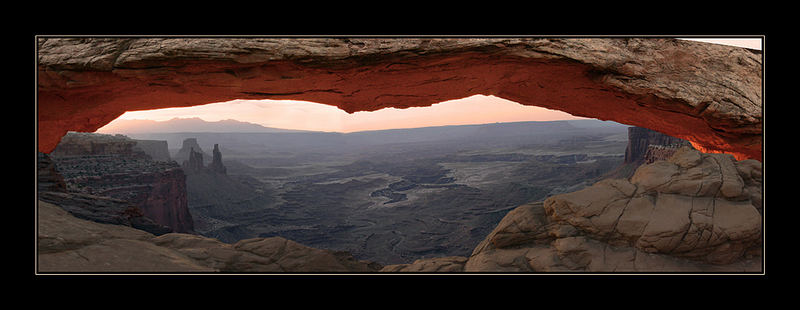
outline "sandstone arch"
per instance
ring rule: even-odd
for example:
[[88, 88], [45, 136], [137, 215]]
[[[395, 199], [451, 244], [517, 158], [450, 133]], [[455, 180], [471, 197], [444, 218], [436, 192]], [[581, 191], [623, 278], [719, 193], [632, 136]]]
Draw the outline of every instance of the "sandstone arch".
[[561, 110], [575, 115], [613, 121], [648, 128], [689, 141], [705, 152], [727, 152], [741, 159], [762, 159], [762, 54], [758, 51], [704, 43], [657, 38], [286, 38], [62, 38], [39, 37], [38, 42], [38, 149], [49, 153], [67, 131], [94, 131], [127, 111], [197, 105], [239, 99], [296, 99], [334, 105], [348, 112], [371, 111], [387, 107], [427, 106], [439, 102], [479, 94], [496, 96], [524, 104]]

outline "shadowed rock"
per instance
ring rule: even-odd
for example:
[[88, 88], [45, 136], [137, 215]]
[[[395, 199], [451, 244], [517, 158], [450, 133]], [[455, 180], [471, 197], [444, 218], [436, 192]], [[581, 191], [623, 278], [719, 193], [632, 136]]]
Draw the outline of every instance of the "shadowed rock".
[[44, 201], [38, 201], [37, 271], [42, 272], [250, 272], [373, 272], [383, 267], [374, 263], [359, 261], [347, 253], [310, 248], [279, 237], [247, 239], [232, 245], [213, 239], [190, 234], [168, 233], [157, 237], [144, 231], [124, 226], [98, 223], [75, 218], [58, 206]]
[[226, 174], [227, 170], [225, 166], [223, 165], [222, 161], [222, 157], [218, 144], [215, 144], [214, 147], [213, 152], [213, 156], [211, 164], [210, 163], [209, 168], [212, 172], [220, 174]]
[[[70, 201], [74, 208], [69, 211], [77, 214], [79, 208], [96, 211], [109, 210], [113, 216], [130, 206], [136, 206], [146, 216], [160, 225], [166, 226], [176, 232], [193, 232], [193, 221], [188, 209], [184, 171], [173, 161], [155, 161], [141, 149], [137, 147], [137, 141], [122, 135], [111, 135], [88, 133], [69, 133], [60, 143], [51, 156], [66, 184], [66, 190], [72, 194], [62, 198]], [[95, 201], [107, 207], [98, 209], [91, 201]], [[90, 217], [100, 220], [107, 215]], [[110, 201], [120, 200], [126, 203]]]

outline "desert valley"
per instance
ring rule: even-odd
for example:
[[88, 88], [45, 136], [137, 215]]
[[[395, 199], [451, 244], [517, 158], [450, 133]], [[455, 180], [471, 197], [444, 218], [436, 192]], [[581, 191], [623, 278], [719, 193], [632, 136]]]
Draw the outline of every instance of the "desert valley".
[[[761, 51], [670, 39], [449, 38], [437, 39], [314, 38], [287, 39], [155, 38], [42, 38], [38, 42], [39, 81], [37, 141], [36, 274], [103, 273], [490, 273], [763, 273], [764, 217], [760, 79]], [[587, 118], [570, 120], [503, 122], [348, 132], [277, 129], [237, 120], [205, 121], [199, 118], [177, 118], [167, 121], [131, 121], [113, 134], [94, 132], [126, 111], [197, 105], [233, 99], [309, 99], [332, 105], [349, 112], [424, 106], [474, 94], [490, 94]]]

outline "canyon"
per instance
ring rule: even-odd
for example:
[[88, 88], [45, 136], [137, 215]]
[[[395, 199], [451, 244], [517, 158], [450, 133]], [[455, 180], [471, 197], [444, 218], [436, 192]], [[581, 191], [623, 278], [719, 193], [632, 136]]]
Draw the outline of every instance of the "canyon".
[[591, 120], [579, 121], [528, 122], [401, 129], [343, 134], [319, 132], [268, 134], [238, 133], [181, 133], [132, 135], [138, 138], [180, 140], [182, 154], [186, 148], [205, 150], [213, 145], [224, 152], [225, 173], [186, 168], [189, 205], [200, 234], [232, 244], [246, 238], [279, 236], [311, 247], [349, 252], [359, 259], [384, 263], [408, 263], [420, 258], [447, 255], [467, 255], [508, 210], [520, 204], [558, 193], [582, 188], [617, 166], [624, 155], [626, 126]]
[[[193, 220], [189, 212], [186, 191], [186, 178], [184, 173], [176, 163], [171, 161], [157, 161], [140, 147], [140, 142], [120, 135], [115, 136], [83, 133], [68, 133], [49, 156], [55, 164], [69, 191], [96, 196], [107, 197], [125, 201], [138, 207], [143, 215], [161, 225], [169, 227], [171, 231], [189, 233], [193, 232]], [[156, 144], [164, 147], [151, 149], [152, 141], [145, 140], [146, 149], [158, 158], [168, 155], [166, 142]]]
[[[762, 59], [761, 51], [661, 38], [560, 39], [556, 38], [65, 38], [43, 37], [37, 39], [37, 173], [37, 272], [52, 272], [456, 272], [491, 273], [542, 272], [763, 272], [763, 268]], [[236, 99], [299, 99], [334, 105], [350, 113], [393, 107], [425, 106], [475, 94], [484, 94], [636, 127], [599, 126], [575, 129], [577, 123], [555, 123], [556, 133], [539, 134], [541, 127], [519, 123], [509, 128], [518, 137], [508, 140], [473, 134], [461, 139], [429, 140], [431, 129], [408, 130], [401, 139], [374, 149], [371, 141], [380, 141], [398, 132], [347, 135], [300, 132], [254, 133], [229, 140], [233, 133], [125, 137], [108, 135], [92, 142], [74, 131], [93, 131], [126, 111], [193, 105]], [[187, 140], [188, 152], [172, 155], [168, 147]], [[502, 131], [502, 126], [486, 124], [479, 133]]]
[[[189, 159], [184, 161], [189, 209], [198, 233], [184, 234], [154, 230], [118, 214], [145, 215], [118, 207], [134, 208], [120, 200], [96, 196], [76, 204], [78, 193], [63, 193], [65, 188], [74, 188], [74, 178], [60, 181], [54, 164], [41, 163], [40, 212], [39, 220], [48, 228], [40, 230], [41, 270], [224, 272], [584, 272], [751, 272], [760, 270], [761, 240], [761, 164], [753, 160], [739, 162], [722, 154], [702, 154], [687, 142], [642, 128], [619, 126], [598, 126], [589, 121], [571, 121], [586, 128], [569, 133], [569, 122], [554, 122], [555, 133], [542, 133], [526, 141], [505, 141], [488, 135], [494, 143], [452, 153], [437, 151], [425, 142], [399, 144], [416, 156], [407, 161], [378, 161], [379, 155], [390, 156], [396, 147], [341, 166], [342, 153], [323, 169], [309, 171], [301, 165], [292, 168], [286, 160], [273, 167], [253, 168], [242, 162], [264, 163], [246, 156], [246, 149], [239, 149], [235, 160], [225, 160], [233, 169], [230, 176], [216, 142], [211, 161], [203, 162], [201, 143], [214, 134], [184, 139], [181, 150], [189, 148]], [[72, 231], [71, 240], [59, 239], [58, 224], [86, 219], [98, 224], [79, 224], [107, 232], [89, 238]], [[128, 145], [136, 139], [84, 133], [79, 141], [114, 139]], [[673, 150], [667, 161], [651, 157], [654, 146]], [[93, 159], [105, 160], [96, 151], [127, 149], [95, 143]], [[119, 243], [142, 246], [148, 250], [130, 254]], [[503, 127], [494, 124], [482, 126], [455, 126], [463, 130]], [[634, 174], [618, 176], [619, 167], [634, 167]], [[119, 232], [120, 225], [143, 230], [132, 234]], [[169, 263], [150, 256], [150, 252], [171, 258]], [[317, 165], [326, 163], [318, 153], [313, 159]], [[117, 216], [85, 216], [98, 211]], [[72, 142], [56, 149], [78, 149]], [[566, 174], [570, 169], [587, 169], [584, 173]], [[681, 211], [689, 214], [688, 222], [679, 220]], [[259, 251], [246, 250], [250, 244], [265, 248]], [[93, 266], [100, 262], [112, 262], [118, 266]], [[434, 130], [427, 127], [425, 137], [430, 140]], [[450, 140], [457, 129], [446, 128]], [[76, 134], [69, 134], [65, 141], [74, 141]], [[52, 208], [69, 211], [72, 218]], [[140, 264], [126, 261], [139, 256]], [[280, 145], [270, 141], [269, 145], [278, 150]], [[522, 124], [506, 124], [511, 129]], [[541, 142], [527, 147], [531, 141]], [[300, 163], [309, 159], [298, 157]]]

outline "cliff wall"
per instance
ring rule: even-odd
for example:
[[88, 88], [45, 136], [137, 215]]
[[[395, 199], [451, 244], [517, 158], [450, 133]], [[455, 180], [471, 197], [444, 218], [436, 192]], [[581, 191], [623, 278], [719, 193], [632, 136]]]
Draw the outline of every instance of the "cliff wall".
[[691, 142], [681, 139], [669, 136], [659, 132], [645, 128], [637, 127], [628, 127], [628, 142], [625, 153], [625, 159], [621, 165], [606, 175], [606, 178], [617, 179], [621, 178], [624, 179], [630, 178], [638, 167], [646, 163], [651, 163], [658, 160], [667, 160], [676, 151], [681, 147], [687, 146], [692, 148]]
[[659, 132], [650, 129], [639, 127], [628, 127], [628, 144], [625, 155], [625, 163], [641, 164], [647, 161], [648, 149], [650, 145], [661, 146], [676, 149], [682, 146], [691, 146], [690, 142], [685, 140], [669, 136]]
[[116, 135], [100, 134], [77, 132], [68, 132], [61, 140], [52, 153], [53, 156], [79, 156], [102, 155], [124, 155], [124, 156], [140, 158], [147, 156], [143, 149], [136, 147], [137, 141], [129, 138], [123, 135]]
[[193, 222], [188, 207], [185, 173], [175, 161], [155, 161], [141, 150], [135, 149], [136, 141], [96, 134], [78, 134], [76, 139], [71, 133], [57, 148], [52, 157], [67, 186], [69, 191], [98, 196], [108, 197], [128, 202], [140, 208], [145, 216], [162, 225], [169, 227], [176, 232], [193, 232]]
[[159, 161], [170, 161], [171, 159], [168, 149], [167, 141], [159, 140], [138, 140], [137, 138], [135, 147], [141, 150], [148, 155], [154, 160]]
[[37, 182], [38, 188], [37, 197], [40, 201], [49, 202], [57, 205], [75, 217], [100, 223], [123, 225], [146, 231], [155, 235], [160, 235], [171, 232], [171, 228], [159, 224], [147, 217], [141, 209], [128, 201], [78, 192], [68, 191], [63, 176], [59, 173], [55, 163], [47, 154], [39, 153], [37, 160]]

